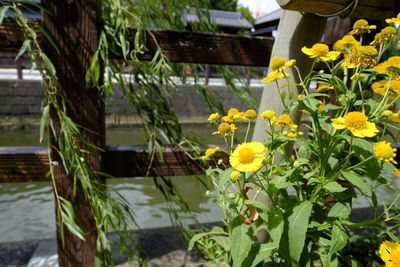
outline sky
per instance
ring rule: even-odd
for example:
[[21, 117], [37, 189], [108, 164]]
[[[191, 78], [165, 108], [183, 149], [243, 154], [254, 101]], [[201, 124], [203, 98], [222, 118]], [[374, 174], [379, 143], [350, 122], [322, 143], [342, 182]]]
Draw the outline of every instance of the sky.
[[248, 7], [253, 16], [254, 17], [258, 17], [264, 15], [273, 11], [280, 7], [279, 6], [276, 1], [277, 0], [238, 0], [238, 4], [239, 4], [245, 7]]

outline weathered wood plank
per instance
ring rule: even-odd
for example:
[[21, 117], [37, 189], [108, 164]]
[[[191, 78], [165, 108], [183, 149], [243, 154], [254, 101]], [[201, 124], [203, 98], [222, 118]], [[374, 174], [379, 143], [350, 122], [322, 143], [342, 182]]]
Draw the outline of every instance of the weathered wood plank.
[[[52, 39], [59, 52], [54, 47], [47, 39], [43, 41], [43, 50], [52, 62], [57, 74], [57, 101], [65, 106], [67, 116], [76, 124], [82, 126], [80, 133], [86, 142], [100, 148], [104, 147], [105, 133], [104, 101], [98, 86], [87, 86], [85, 79], [86, 73], [90, 66], [92, 57], [98, 48], [98, 40], [100, 32], [99, 26], [101, 22], [101, 2], [96, 0], [86, 0], [64, 1], [43, 0], [42, 5], [49, 13], [43, 12], [43, 18], [42, 25]], [[62, 164], [51, 166], [58, 195], [71, 203], [75, 214], [74, 221], [84, 233], [85, 240], [82, 240], [64, 225], [57, 227], [58, 263], [60, 267], [72, 267], [81, 266], [94, 267], [96, 256], [95, 252], [98, 238], [98, 228], [91, 204], [86, 196], [80, 180], [76, 181], [72, 169], [65, 169]], [[62, 134], [64, 125], [59, 117], [57, 110], [51, 104], [49, 112], [55, 135], [62, 139], [61, 142], [66, 142], [66, 137]], [[100, 151], [94, 150], [93, 155], [83, 154], [88, 164], [93, 171], [101, 171], [101, 162]], [[58, 151], [62, 150], [60, 142], [52, 134], [50, 139], [51, 147], [51, 160], [61, 162], [61, 156]], [[90, 178], [101, 183], [106, 181], [97, 176], [93, 172]], [[82, 149], [88, 149], [83, 143], [75, 142], [75, 147]], [[62, 234], [59, 227], [63, 227]], [[57, 211], [60, 207], [55, 205]], [[99, 73], [101, 78], [103, 73]]]
[[[158, 30], [152, 32], [158, 44], [171, 62], [179, 62], [205, 64], [218, 64], [231, 65], [254, 66], [268, 66], [269, 58], [272, 50], [274, 39], [269, 37], [242, 36], [227, 34], [188, 32], [165, 30]], [[156, 52], [156, 44], [153, 38], [148, 34], [147, 39], [148, 41], [147, 46], [148, 50], [141, 58], [144, 60], [151, 60]], [[136, 32], [135, 28], [131, 30], [129, 39], [132, 46]]]
[[[226, 34], [203, 33], [163, 30], [154, 30], [152, 33], [165, 54], [171, 62], [176, 62], [206, 64], [236, 65], [249, 66], [267, 66], [272, 49], [274, 39], [269, 37], [242, 36]], [[14, 52], [18, 51], [22, 44], [24, 39], [21, 29], [13, 20], [6, 19], [0, 26], [0, 51], [10, 52]], [[140, 57], [144, 60], [151, 60], [155, 54], [156, 48], [156, 44], [149, 33], [147, 45], [149, 49]], [[136, 30], [132, 28], [128, 37], [132, 47]], [[111, 55], [116, 59], [121, 59], [121, 56]], [[38, 36], [42, 36], [40, 32], [37, 32]], [[43, 43], [43, 37], [39, 38]]]
[[[48, 151], [47, 147], [0, 147], [0, 183], [11, 182], [27, 182], [50, 181], [51, 178], [46, 176], [49, 170], [49, 164]], [[146, 146], [118, 145], [106, 146], [105, 151], [102, 156], [103, 160], [103, 164], [102, 169], [114, 177], [145, 177], [151, 160]], [[173, 146], [163, 147], [164, 160], [162, 161], [157, 153], [147, 176], [176, 176], [197, 175], [201, 173], [201, 169], [197, 163], [202, 163], [193, 161], [185, 152]], [[226, 165], [230, 165], [227, 155], [221, 152], [216, 152], [215, 159], [222, 159]]]
[[357, 5], [352, 11], [353, 7], [348, 5], [353, 2], [348, 0], [322, 0], [324, 1], [316, 0], [277, 0], [278, 4], [284, 9], [312, 13], [327, 15], [336, 13], [349, 6], [349, 8], [345, 10], [338, 16], [347, 16], [356, 18], [375, 19], [382, 19], [394, 17], [400, 12], [400, 6], [398, 0], [359, 0]]

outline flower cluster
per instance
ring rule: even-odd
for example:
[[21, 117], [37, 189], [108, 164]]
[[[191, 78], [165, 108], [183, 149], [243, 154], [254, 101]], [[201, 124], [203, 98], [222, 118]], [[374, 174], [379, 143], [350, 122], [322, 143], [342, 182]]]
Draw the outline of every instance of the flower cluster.
[[[378, 186], [391, 188], [391, 180], [400, 178], [400, 171], [397, 167], [397, 148], [391, 144], [396, 143], [399, 136], [400, 110], [400, 56], [388, 56], [387, 50], [398, 44], [399, 28], [388, 26], [376, 34], [371, 43], [366, 43], [364, 36], [373, 32], [378, 27], [361, 18], [353, 24], [353, 29], [334, 44], [331, 50], [327, 44], [319, 43], [299, 49], [312, 61], [312, 70], [303, 78], [294, 61], [278, 57], [271, 58], [269, 74], [263, 79], [265, 83], [275, 82], [282, 104], [282, 110], [263, 109], [258, 116], [255, 110], [240, 111], [232, 107], [226, 115], [215, 113], [210, 115], [208, 120], [216, 125], [218, 130], [214, 133], [224, 137], [226, 147], [220, 150], [229, 157], [229, 165], [220, 164], [207, 170], [207, 174], [213, 187], [207, 193], [222, 207], [226, 229], [214, 229], [206, 235], [202, 233], [193, 239], [207, 249], [211, 248], [215, 253], [210, 256], [216, 262], [231, 266], [257, 266], [265, 259], [278, 266], [330, 266], [347, 265], [350, 261], [360, 267], [363, 260], [341, 255], [341, 251], [346, 249], [353, 226], [371, 228], [380, 231], [386, 227], [385, 222], [392, 220], [391, 210], [400, 194], [385, 208], [385, 212], [367, 221], [355, 223], [349, 221], [354, 199], [361, 195], [366, 198], [374, 210], [378, 213], [378, 200], [374, 191]], [[387, 266], [400, 266], [400, 244], [385, 240], [379, 249], [380, 256]], [[247, 140], [250, 126], [257, 119], [266, 135], [263, 142]], [[239, 135], [234, 133], [240, 126], [239, 121], [248, 122], [244, 140], [237, 140]], [[211, 157], [220, 147], [206, 149], [203, 159]], [[386, 23], [400, 23], [400, 14], [395, 18], [388, 19]], [[265, 242], [258, 242], [255, 236], [259, 233], [266, 236]], [[288, 67], [293, 77], [299, 77], [295, 83], [289, 80]], [[282, 84], [281, 79], [286, 79], [288, 84]], [[267, 204], [258, 199], [268, 199]], [[311, 85], [312, 81], [317, 85], [315, 89]]]

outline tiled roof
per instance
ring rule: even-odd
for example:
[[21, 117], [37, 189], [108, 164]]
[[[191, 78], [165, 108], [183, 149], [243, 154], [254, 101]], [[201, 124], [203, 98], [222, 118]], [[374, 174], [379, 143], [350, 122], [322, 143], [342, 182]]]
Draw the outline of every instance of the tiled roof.
[[[236, 12], [216, 10], [209, 10], [211, 21], [213, 21], [216, 25], [224, 27], [236, 28], [241, 29], [250, 29], [254, 26], [242, 16], [240, 12]], [[185, 24], [199, 22], [199, 19], [194, 9], [191, 9], [189, 13], [185, 16], [183, 20]]]
[[281, 16], [282, 12], [282, 10], [283, 9], [279, 8], [278, 9], [263, 16], [258, 18], [254, 24], [255, 25], [257, 25], [265, 23], [272, 21], [279, 20]]

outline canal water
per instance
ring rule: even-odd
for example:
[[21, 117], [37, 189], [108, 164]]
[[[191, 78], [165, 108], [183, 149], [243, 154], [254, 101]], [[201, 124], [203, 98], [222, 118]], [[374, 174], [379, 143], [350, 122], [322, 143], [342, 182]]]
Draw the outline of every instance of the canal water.
[[[55, 228], [54, 203], [51, 182], [38, 182], [36, 183], [0, 183], [0, 243], [7, 242], [48, 238], [55, 238]], [[135, 213], [135, 219], [141, 228], [150, 228], [167, 226], [171, 225], [168, 213], [169, 206], [162, 195], [156, 188], [152, 178], [119, 178], [107, 180], [108, 186], [122, 194], [127, 199]], [[219, 221], [222, 216], [219, 207], [213, 203], [213, 199], [205, 195], [206, 190], [197, 178], [185, 176], [171, 177], [177, 189], [190, 206], [193, 215], [199, 222], [212, 222]], [[107, 131], [107, 144], [145, 144], [142, 129], [135, 129], [113, 129]], [[35, 132], [0, 133], [0, 146], [39, 146], [39, 134]], [[186, 133], [195, 132], [210, 144], [222, 144], [222, 137], [210, 135], [216, 130], [214, 126], [208, 124], [197, 126], [185, 126]], [[375, 190], [379, 200], [389, 204], [397, 196], [400, 186], [400, 179], [389, 172], [384, 175], [391, 178], [397, 190], [391, 191], [380, 187]], [[354, 207], [366, 207], [371, 205], [361, 197], [354, 202]], [[181, 219], [189, 224], [194, 221], [187, 215], [182, 213]], [[242, 140], [245, 132], [240, 132], [238, 140]]]
[[[34, 183], [0, 183], [0, 243], [45, 238], [55, 238], [55, 226], [54, 199], [50, 182], [38, 182]], [[153, 178], [125, 178], [111, 179], [107, 181], [109, 188], [116, 190], [127, 199], [135, 213], [135, 220], [141, 228], [148, 228], [170, 226], [171, 224], [168, 213], [169, 206], [162, 195], [154, 184]], [[187, 202], [192, 211], [192, 215], [200, 222], [212, 222], [219, 221], [222, 217], [219, 207], [213, 203], [212, 198], [205, 196], [206, 189], [196, 177], [186, 176], [171, 177], [178, 191]], [[131, 129], [108, 129], [106, 144], [127, 144], [136, 145], [145, 143], [143, 130], [139, 128]], [[39, 146], [39, 132], [0, 132], [0, 146]], [[216, 131], [215, 126], [208, 124], [197, 126], [185, 125], [184, 130], [187, 134], [194, 133], [209, 144], [222, 144], [223, 140], [220, 136], [211, 134]], [[188, 214], [181, 213], [183, 222], [194, 223]], [[239, 138], [244, 136], [243, 129], [239, 134]], [[137, 229], [133, 225], [131, 229]]]

